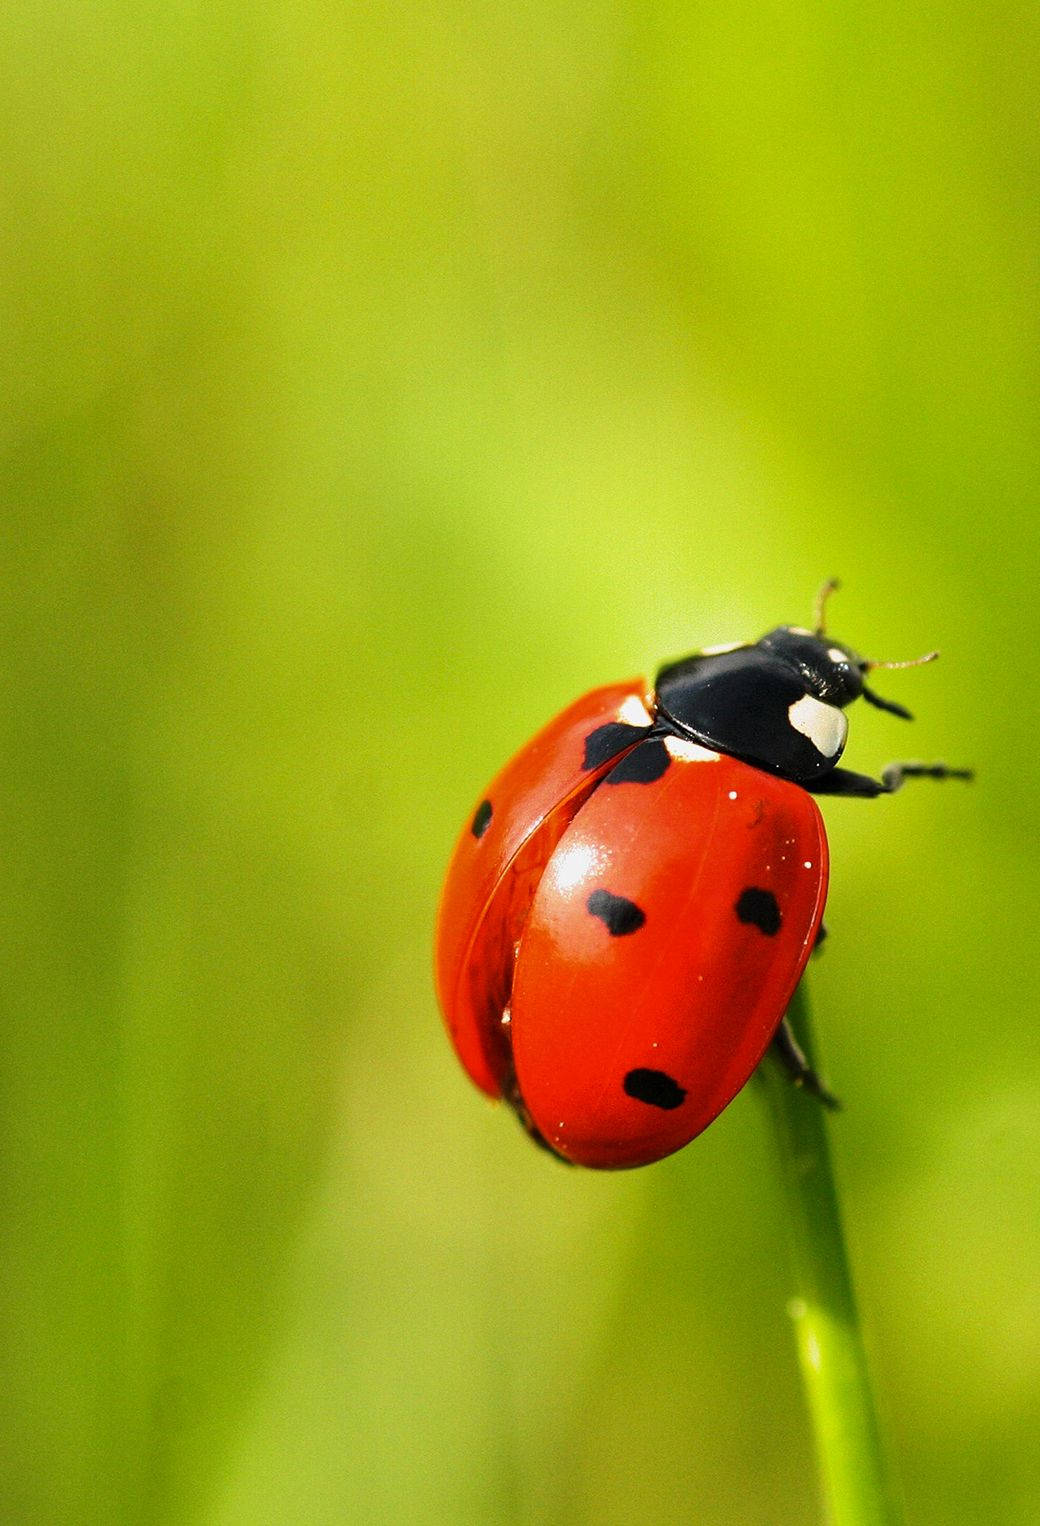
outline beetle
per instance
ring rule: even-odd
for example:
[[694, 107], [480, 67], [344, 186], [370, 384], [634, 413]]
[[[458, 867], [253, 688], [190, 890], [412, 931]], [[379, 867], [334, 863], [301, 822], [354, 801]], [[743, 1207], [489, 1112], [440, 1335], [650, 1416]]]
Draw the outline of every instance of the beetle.
[[661, 668], [651, 689], [641, 679], [609, 684], [582, 696], [541, 730], [495, 777], [464, 827], [448, 868], [437, 918], [435, 972], [439, 1000], [457, 1056], [479, 1089], [508, 1101], [533, 1139], [566, 1161], [600, 1169], [653, 1163], [687, 1144], [714, 1119], [746, 1083], [771, 1045], [794, 1079], [828, 1105], [836, 1105], [799, 1048], [784, 1015], [812, 950], [820, 940], [829, 873], [827, 838], [815, 796], [875, 797], [895, 792], [907, 778], [971, 778], [970, 770], [920, 763], [891, 764], [878, 779], [838, 767], [847, 737], [846, 707], [858, 698], [906, 720], [911, 714], [867, 686], [871, 670], [929, 663], [936, 651], [907, 663], [872, 663], [826, 634], [824, 616], [833, 578], [819, 591], [813, 627], [779, 626], [756, 642], [707, 647]]

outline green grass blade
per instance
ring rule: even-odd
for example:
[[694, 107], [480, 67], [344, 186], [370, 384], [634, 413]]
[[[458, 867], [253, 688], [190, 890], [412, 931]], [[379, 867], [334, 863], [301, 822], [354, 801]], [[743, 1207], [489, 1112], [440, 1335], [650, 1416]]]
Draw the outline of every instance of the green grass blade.
[[[818, 1101], [795, 1086], [777, 1064], [762, 1067], [786, 1199], [794, 1288], [789, 1304], [819, 1464], [827, 1519], [834, 1526], [898, 1526], [902, 1516], [886, 1469], [852, 1285], [828, 1143], [825, 1111]], [[803, 981], [787, 1013], [803, 1048], [812, 1059], [812, 1039]]]

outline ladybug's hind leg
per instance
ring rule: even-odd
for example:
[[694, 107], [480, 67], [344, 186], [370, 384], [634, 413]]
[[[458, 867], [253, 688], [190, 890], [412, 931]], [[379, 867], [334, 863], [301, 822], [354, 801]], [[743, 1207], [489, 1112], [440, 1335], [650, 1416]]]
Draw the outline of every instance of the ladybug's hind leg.
[[563, 1165], [570, 1166], [574, 1163], [558, 1153], [537, 1128], [524, 1102], [514, 1075], [507, 1080], [504, 1089], [504, 1096], [514, 1111], [522, 1127], [531, 1140]]
[[786, 1015], [775, 1033], [771, 1046], [772, 1051], [790, 1075], [793, 1083], [815, 1097], [829, 1110], [840, 1110], [842, 1104], [825, 1086], [798, 1043]]

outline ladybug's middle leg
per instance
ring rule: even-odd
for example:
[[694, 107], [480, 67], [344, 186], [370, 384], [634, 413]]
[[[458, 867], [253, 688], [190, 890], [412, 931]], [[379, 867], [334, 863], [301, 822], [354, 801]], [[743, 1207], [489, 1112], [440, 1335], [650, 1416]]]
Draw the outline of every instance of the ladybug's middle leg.
[[840, 1110], [841, 1102], [829, 1092], [816, 1072], [796, 1039], [789, 1021], [785, 1015], [773, 1038], [771, 1046], [772, 1051], [788, 1072], [793, 1082], [815, 1097], [829, 1110]]
[[880, 780], [842, 768], [835, 768], [818, 780], [808, 782], [803, 786], [812, 794], [874, 798], [881, 795], [895, 793], [907, 779], [924, 777], [941, 780], [950, 778], [973, 779], [973, 770], [953, 768], [941, 764], [899, 763], [890, 765], [884, 769]]

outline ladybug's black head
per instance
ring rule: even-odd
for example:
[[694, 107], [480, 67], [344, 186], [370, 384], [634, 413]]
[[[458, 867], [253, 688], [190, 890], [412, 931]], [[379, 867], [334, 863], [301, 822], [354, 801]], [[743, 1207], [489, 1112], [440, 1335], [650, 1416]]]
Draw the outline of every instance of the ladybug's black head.
[[878, 663], [861, 658], [854, 650], [826, 636], [823, 618], [825, 601], [837, 584], [826, 584], [817, 599], [815, 629], [786, 625], [770, 631], [755, 644], [708, 648], [659, 671], [656, 682], [657, 721], [684, 736], [795, 781], [810, 784], [835, 768], [844, 748], [849, 726], [843, 709], [861, 696], [874, 706], [909, 719], [907, 710], [872, 693], [864, 676], [875, 668], [908, 666], [932, 659], [934, 652], [908, 663]]
[[792, 665], [802, 678], [810, 693], [824, 702], [842, 708], [861, 696], [872, 706], [909, 720], [913, 717], [904, 707], [880, 697], [866, 685], [864, 675], [873, 669], [911, 667], [932, 661], [939, 653], [932, 651], [912, 660], [899, 662], [866, 661], [850, 648], [827, 637], [825, 633], [825, 607], [830, 596], [841, 585], [833, 577], [823, 584], [816, 598], [814, 631], [798, 627], [778, 627], [762, 638], [758, 645]]
[[770, 631], [757, 645], [792, 666], [802, 679], [809, 693], [825, 703], [842, 708], [864, 694], [864, 677], [868, 664], [851, 649], [820, 634], [815, 634], [801, 627], [783, 626]]

